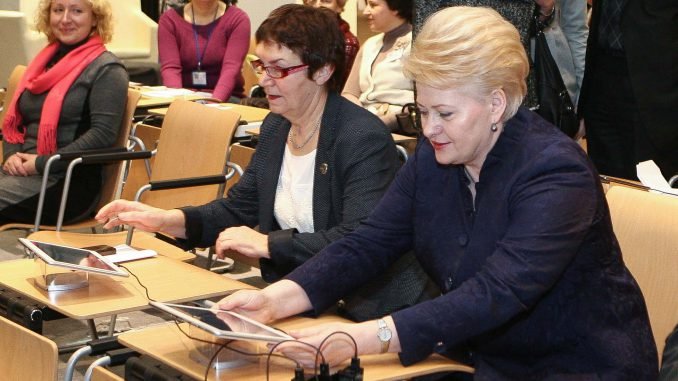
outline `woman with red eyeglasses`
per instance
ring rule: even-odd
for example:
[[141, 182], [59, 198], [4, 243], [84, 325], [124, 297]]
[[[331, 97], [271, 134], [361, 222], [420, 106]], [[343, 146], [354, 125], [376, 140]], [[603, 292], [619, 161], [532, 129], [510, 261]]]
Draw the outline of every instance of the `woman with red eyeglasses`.
[[[242, 178], [229, 191], [227, 197], [202, 206], [168, 210], [161, 210], [139, 203], [120, 200], [103, 207], [96, 217], [108, 228], [124, 224], [150, 231], [161, 231], [178, 238], [187, 247], [214, 247], [221, 258], [229, 249], [259, 260], [263, 279], [270, 282], [280, 279], [331, 243], [350, 232], [367, 217], [391, 182], [400, 164], [391, 134], [378, 117], [340, 96], [338, 92], [344, 69], [344, 38], [336, 22], [336, 14], [328, 9], [289, 4], [273, 11], [256, 32], [256, 54], [260, 59], [252, 64], [260, 75], [259, 84], [266, 92], [271, 112], [263, 122], [256, 151]], [[364, 288], [362, 299], [373, 303], [353, 303], [349, 297], [346, 301], [348, 316], [357, 320], [369, 319], [409, 305], [423, 296], [427, 278], [413, 256], [404, 257], [370, 287]]]

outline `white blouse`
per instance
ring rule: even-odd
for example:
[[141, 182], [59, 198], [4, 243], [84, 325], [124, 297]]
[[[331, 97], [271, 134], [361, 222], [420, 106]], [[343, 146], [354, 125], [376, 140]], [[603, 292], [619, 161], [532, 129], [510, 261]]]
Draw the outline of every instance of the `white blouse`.
[[313, 214], [313, 190], [316, 150], [302, 156], [296, 156], [292, 154], [288, 146], [286, 145], [276, 191], [274, 206], [274, 216], [282, 229], [294, 228], [303, 233], [314, 233]]

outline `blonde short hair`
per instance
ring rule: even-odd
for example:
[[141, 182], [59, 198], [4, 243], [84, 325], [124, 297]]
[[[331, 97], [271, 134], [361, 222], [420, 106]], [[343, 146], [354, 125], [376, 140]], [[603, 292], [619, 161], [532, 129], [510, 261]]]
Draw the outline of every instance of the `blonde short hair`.
[[462, 88], [477, 97], [488, 97], [494, 90], [502, 89], [506, 95], [507, 105], [501, 120], [506, 121], [515, 115], [527, 91], [526, 78], [529, 71], [529, 64], [524, 47], [521, 43], [519, 34], [515, 27], [491, 8], [462, 6], [446, 8], [435, 13], [428, 18], [413, 44], [410, 55], [406, 60], [404, 66], [405, 75], [419, 84], [439, 89]]
[[[108, 0], [86, 0], [91, 4], [94, 17], [96, 21], [96, 32], [101, 38], [104, 43], [110, 42], [113, 35], [113, 20], [111, 7]], [[36, 13], [36, 29], [46, 35], [50, 43], [57, 40], [50, 26], [50, 11], [52, 0], [41, 0], [40, 4]]]

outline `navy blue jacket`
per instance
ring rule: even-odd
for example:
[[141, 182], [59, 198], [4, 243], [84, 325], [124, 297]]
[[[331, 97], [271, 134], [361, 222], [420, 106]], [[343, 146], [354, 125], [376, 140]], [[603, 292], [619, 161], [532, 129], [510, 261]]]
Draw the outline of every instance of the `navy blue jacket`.
[[622, 380], [654, 380], [657, 376], [657, 355], [642, 294], [623, 262], [619, 246], [613, 232], [605, 196], [594, 168], [578, 145], [532, 112], [522, 109], [507, 124], [485, 161], [481, 170], [474, 204], [462, 166], [437, 165], [432, 147], [425, 141], [403, 169], [369, 218], [356, 230], [333, 244], [288, 276], [302, 286], [317, 311], [323, 310], [339, 297], [380, 272], [402, 253], [414, 248], [419, 261], [442, 292], [442, 296], [392, 314], [402, 349], [401, 360], [405, 365], [420, 361], [433, 352], [465, 351], [476, 369], [475, 378], [481, 380], [605, 379]]

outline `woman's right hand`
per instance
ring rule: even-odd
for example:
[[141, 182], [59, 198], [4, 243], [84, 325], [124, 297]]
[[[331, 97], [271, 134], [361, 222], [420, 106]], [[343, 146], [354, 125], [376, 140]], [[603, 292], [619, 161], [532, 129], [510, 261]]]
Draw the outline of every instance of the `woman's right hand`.
[[268, 323], [275, 320], [275, 304], [273, 300], [265, 294], [264, 290], [241, 290], [230, 295], [219, 301], [216, 305], [218, 309], [231, 311], [251, 318], [263, 323]]
[[157, 232], [161, 231], [178, 238], [185, 238], [185, 219], [183, 213], [178, 210], [165, 210], [153, 207], [139, 202], [123, 200], [116, 200], [106, 205], [99, 211], [95, 217], [100, 223], [104, 223], [104, 228], [108, 229], [122, 225], [129, 225], [144, 231], [151, 232]]
[[5, 173], [12, 176], [27, 176], [30, 174], [26, 170], [23, 165], [24, 160], [16, 154], [12, 154], [14, 155], [9, 156], [3, 164], [2, 168]]
[[242, 290], [230, 295], [216, 303], [219, 309], [232, 311], [251, 318], [263, 323], [267, 323], [303, 312], [311, 309], [312, 307], [307, 295], [300, 286], [291, 280], [284, 279], [272, 284], [261, 290]]

